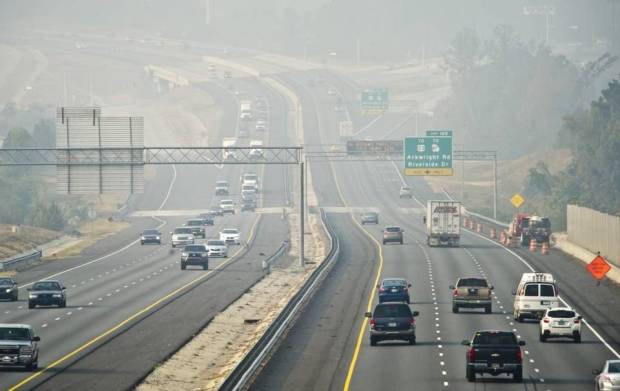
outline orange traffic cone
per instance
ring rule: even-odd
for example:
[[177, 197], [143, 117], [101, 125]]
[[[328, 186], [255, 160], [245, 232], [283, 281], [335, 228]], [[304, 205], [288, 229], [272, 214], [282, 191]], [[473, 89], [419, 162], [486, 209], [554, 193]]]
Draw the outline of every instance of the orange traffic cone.
[[495, 239], [496, 237], [496, 232], [495, 228], [491, 228], [490, 230], [490, 234], [489, 235], [491, 239]]
[[518, 247], [519, 237], [513, 235], [513, 236], [510, 237], [510, 246], [513, 247]]
[[467, 228], [472, 229], [473, 229], [474, 225], [474, 222], [471, 220], [469, 220], [469, 227]]
[[543, 255], [547, 255], [549, 252], [549, 246], [548, 242], [542, 242], [541, 249], [541, 254]]
[[478, 233], [482, 233], [482, 224], [478, 223], [476, 226], [476, 230]]
[[463, 221], [463, 227], [464, 227], [466, 228], [468, 223], [468, 219], [466, 218], [464, 218]]
[[499, 242], [504, 245], [506, 244], [506, 236], [505, 231], [501, 231], [499, 237]]
[[534, 239], [530, 239], [529, 250], [532, 252], [536, 252], [537, 248], [537, 241]]

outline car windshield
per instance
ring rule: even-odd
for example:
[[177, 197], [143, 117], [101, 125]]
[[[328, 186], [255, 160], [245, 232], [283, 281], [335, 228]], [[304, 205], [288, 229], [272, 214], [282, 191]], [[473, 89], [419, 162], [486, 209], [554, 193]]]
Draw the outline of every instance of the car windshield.
[[412, 316], [411, 311], [408, 305], [404, 304], [385, 304], [381, 305], [378, 305], [375, 309], [373, 316], [375, 318], [397, 317], [402, 318], [411, 318]]
[[487, 283], [485, 279], [475, 278], [463, 278], [465, 279], [460, 279], [458, 282], [457, 287], [487, 287]]
[[13, 280], [9, 278], [0, 278], [0, 285], [11, 285], [13, 284]]
[[408, 187], [402, 187], [401, 190], [404, 191], [408, 191], [411, 189]]
[[374, 217], [378, 215], [374, 212], [368, 212], [363, 215], [366, 217]]
[[7, 327], [5, 328], [0, 328], [0, 340], [11, 341], [30, 341], [30, 331], [26, 328]]
[[208, 240], [207, 243], [207, 245], [212, 246], [225, 246], [225, 243], [223, 241], [217, 240]]
[[188, 226], [199, 226], [203, 224], [202, 220], [189, 220], [187, 223]]
[[491, 345], [517, 345], [517, 340], [513, 332], [481, 332], [476, 334], [473, 341], [474, 344]]
[[216, 184], [216, 186], [221, 187], [227, 187], [228, 185], [229, 184], [225, 181], [217, 181]]
[[397, 279], [392, 279], [388, 280], [384, 280], [382, 284], [385, 287], [405, 286], [407, 284], [405, 280]]
[[188, 245], [190, 246], [185, 246], [183, 251], [188, 252], [204, 252], [205, 250], [204, 246], [200, 245]]
[[400, 232], [400, 228], [398, 227], [387, 227], [386, 230], [386, 232]]
[[143, 233], [145, 235], [159, 235], [159, 231], [152, 229], [147, 229], [149, 230], [144, 230]]
[[174, 234], [191, 234], [192, 232], [193, 231], [189, 228], [182, 227], [178, 228], [175, 228], [174, 230]]
[[245, 180], [255, 180], [257, 179], [257, 175], [255, 174], [246, 174], [244, 177]]
[[231, 200], [224, 200], [219, 204], [224, 205], [232, 205], [233, 203], [233, 201]]
[[49, 282], [45, 281], [47, 282], [38, 282], [33, 285], [32, 289], [33, 291], [44, 290], [60, 290], [60, 284], [57, 282]]
[[572, 318], [576, 317], [574, 311], [568, 310], [552, 310], [554, 311], [549, 311], [547, 315], [548, 317], [557, 318]]
[[608, 373], [620, 373], [620, 362], [610, 362], [608, 366]]
[[238, 230], [236, 229], [224, 229], [222, 232], [226, 234], [238, 234]]

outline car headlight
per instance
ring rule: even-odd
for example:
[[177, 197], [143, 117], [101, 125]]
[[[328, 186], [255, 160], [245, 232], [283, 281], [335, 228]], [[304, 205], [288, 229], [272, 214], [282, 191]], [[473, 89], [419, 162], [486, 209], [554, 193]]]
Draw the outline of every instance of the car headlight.
[[160, 236], [156, 236], [156, 240], [160, 240]]
[[181, 256], [183, 257], [187, 257], [188, 255], [188, 253], [186, 252], [182, 252]]
[[37, 298], [37, 294], [31, 293], [29, 294], [29, 298]]
[[207, 257], [207, 253], [203, 253], [202, 252], [201, 257], [205, 258], [203, 257]]
[[19, 352], [20, 350], [20, 354], [22, 354], [27, 355], [32, 354], [33, 350], [32, 347], [28, 346], [21, 346]]
[[7, 293], [9, 293], [14, 289], [12, 288], [8, 288], [4, 291]]
[[52, 297], [56, 298], [60, 298], [63, 296], [60, 294], [53, 294]]

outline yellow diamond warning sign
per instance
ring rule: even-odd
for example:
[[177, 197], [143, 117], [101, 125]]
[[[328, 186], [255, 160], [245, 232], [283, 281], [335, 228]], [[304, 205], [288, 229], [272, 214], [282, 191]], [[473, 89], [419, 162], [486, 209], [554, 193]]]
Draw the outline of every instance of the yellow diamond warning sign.
[[518, 208], [524, 203], [525, 199], [518, 193], [517, 193], [511, 197], [510, 200], [510, 201], [515, 208]]

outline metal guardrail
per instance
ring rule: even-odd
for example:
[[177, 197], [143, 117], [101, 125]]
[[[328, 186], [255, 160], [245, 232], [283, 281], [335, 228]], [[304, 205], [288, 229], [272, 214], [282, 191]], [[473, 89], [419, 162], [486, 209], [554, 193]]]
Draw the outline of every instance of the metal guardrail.
[[310, 298], [335, 259], [337, 259], [340, 250], [339, 241], [332, 228], [326, 221], [325, 211], [321, 210], [321, 220], [327, 232], [331, 243], [331, 249], [324, 261], [311, 275], [301, 288], [289, 302], [259, 340], [237, 365], [220, 387], [220, 391], [233, 391], [243, 390], [250, 386], [253, 379], [261, 366], [270, 355], [285, 332], [290, 327], [306, 301]]
[[267, 275], [271, 273], [271, 266], [281, 255], [285, 253], [289, 246], [289, 240], [284, 240], [276, 252], [262, 262], [262, 268], [267, 271]]
[[7, 270], [16, 270], [23, 266], [26, 266], [38, 261], [39, 261], [42, 256], [42, 250], [39, 249], [34, 251], [31, 253], [3, 260], [0, 260], [0, 271]]

